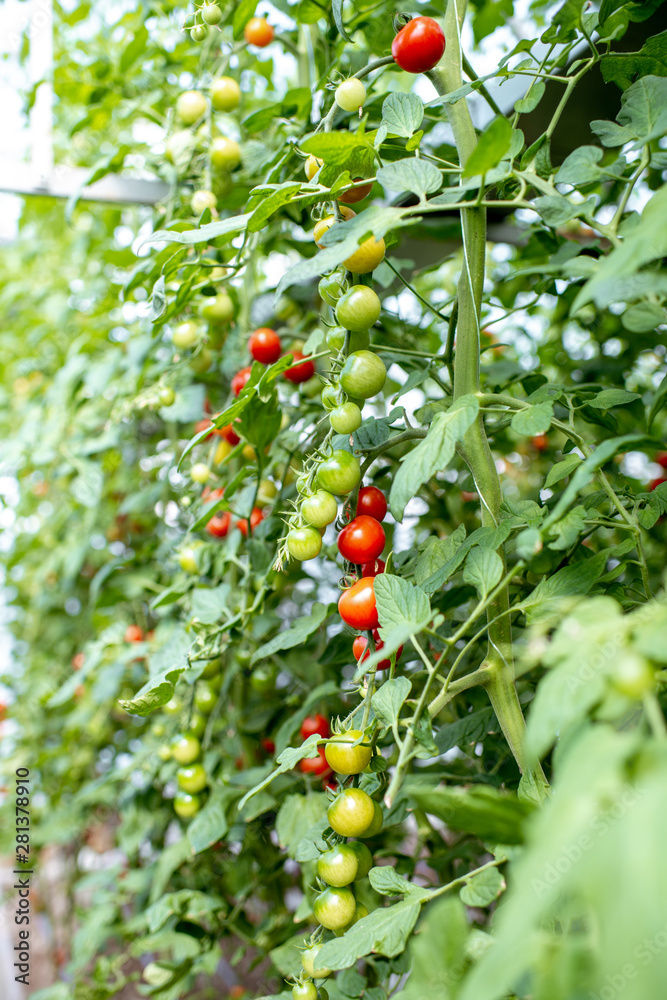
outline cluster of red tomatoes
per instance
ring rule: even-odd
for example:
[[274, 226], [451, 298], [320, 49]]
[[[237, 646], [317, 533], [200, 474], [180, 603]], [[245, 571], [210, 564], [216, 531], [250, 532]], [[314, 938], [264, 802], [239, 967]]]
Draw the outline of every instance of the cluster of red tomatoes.
[[[270, 365], [274, 363], [282, 356], [282, 346], [279, 336], [272, 328], [262, 327], [254, 331], [250, 336], [248, 342], [248, 350], [254, 360], [265, 365]], [[295, 364], [284, 372], [284, 377], [295, 385], [308, 381], [315, 373], [315, 364], [298, 349], [291, 352]], [[251, 375], [252, 366], [246, 366], [237, 372], [231, 383], [232, 392], [237, 397], [246, 385]]]

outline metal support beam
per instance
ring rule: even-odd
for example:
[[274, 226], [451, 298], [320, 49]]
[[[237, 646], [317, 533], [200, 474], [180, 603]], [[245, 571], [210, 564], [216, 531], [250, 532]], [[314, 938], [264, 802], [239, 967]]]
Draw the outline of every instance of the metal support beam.
[[152, 205], [166, 197], [169, 191], [169, 185], [159, 181], [110, 174], [90, 185], [86, 185], [86, 180], [90, 175], [90, 169], [58, 166], [46, 174], [40, 164], [0, 159], [0, 191], [24, 195], [38, 195], [67, 199], [75, 195], [84, 200], [124, 204], [137, 204]]

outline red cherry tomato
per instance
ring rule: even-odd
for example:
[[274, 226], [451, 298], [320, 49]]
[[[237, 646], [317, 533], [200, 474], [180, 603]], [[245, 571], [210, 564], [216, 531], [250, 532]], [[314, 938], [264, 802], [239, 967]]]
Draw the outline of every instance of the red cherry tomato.
[[251, 366], [247, 366], [239, 371], [232, 379], [231, 386], [234, 395], [238, 396], [241, 392], [250, 378], [251, 370]]
[[232, 514], [228, 511], [219, 511], [206, 523], [206, 531], [213, 537], [225, 537], [228, 533], [232, 525]]
[[374, 591], [374, 578], [364, 577], [343, 592], [339, 600], [338, 607], [339, 612], [344, 621], [353, 628], [360, 630], [373, 629], [379, 627], [379, 622]]
[[85, 660], [85, 656], [83, 652], [79, 652], [75, 654], [71, 661], [73, 669], [76, 671], [80, 670], [84, 666]]
[[[370, 654], [368, 648], [368, 641], [365, 636], [361, 635], [355, 638], [353, 645], [353, 654], [356, 662], [359, 663], [368, 658]], [[381, 671], [387, 669], [391, 666], [391, 659], [385, 659], [378, 662], [376, 670]], [[381, 639], [375, 638], [376, 651], [381, 651], [384, 645]], [[397, 662], [403, 652], [403, 646], [400, 646], [396, 654]]]
[[217, 431], [217, 433], [234, 446], [240, 442], [240, 438], [233, 429], [233, 425], [229, 424], [224, 426]]
[[387, 502], [383, 493], [376, 486], [364, 486], [359, 491], [356, 514], [359, 515], [367, 515], [379, 521], [383, 520], [387, 512]]
[[537, 451], [542, 452], [548, 449], [549, 444], [547, 436], [544, 434], [534, 436], [531, 440], [531, 443]]
[[361, 570], [361, 577], [374, 577], [384, 572], [386, 563], [381, 558], [376, 560], [362, 565]]
[[407, 72], [414, 73], [423, 73], [435, 67], [442, 57], [445, 51], [446, 43], [445, 35], [437, 21], [429, 17], [421, 16], [412, 19], [398, 33], [395, 37], [392, 44], [392, 56], [400, 68]]
[[279, 337], [275, 331], [271, 328], [261, 327], [254, 331], [250, 336], [248, 343], [248, 348], [253, 359], [263, 364], [270, 365], [277, 361], [281, 354], [281, 342]]
[[262, 738], [260, 742], [261, 747], [267, 755], [272, 756], [275, 752], [275, 745], [274, 741], [268, 738]]
[[[309, 380], [315, 373], [315, 364], [310, 360], [306, 360], [299, 364], [295, 364], [284, 372], [284, 377], [293, 383], [299, 384]], [[292, 354], [295, 362], [299, 362], [306, 357], [301, 351], [293, 351]]]
[[[196, 423], [194, 429], [196, 435], [207, 428], [212, 426], [212, 422], [209, 418], [204, 418]], [[202, 440], [209, 440], [214, 432], [212, 431]]]
[[365, 514], [361, 514], [355, 518], [340, 531], [338, 538], [338, 549], [344, 559], [356, 564], [362, 564], [374, 561], [380, 555], [384, 548], [386, 539], [384, 529], [378, 520]]
[[667, 482], [667, 477], [658, 477], [649, 484], [648, 488], [648, 492], [652, 491], [662, 484]]
[[662, 468], [667, 469], [667, 452], [663, 452], [656, 455], [655, 459], [656, 463], [660, 465]]
[[[260, 508], [254, 507], [251, 513], [250, 520], [250, 534], [254, 531], [257, 526], [263, 519], [263, 512]], [[239, 529], [245, 538], [248, 534], [248, 519], [240, 519], [236, 524]]]
[[126, 630], [124, 636], [125, 642], [132, 643], [142, 642], [144, 638], [144, 633], [141, 627], [135, 624], [136, 625], [129, 625]]
[[300, 730], [301, 736], [304, 741], [314, 734], [317, 734], [324, 738], [328, 738], [331, 734], [330, 726], [328, 721], [321, 713], [316, 715], [306, 717], [302, 723]]
[[317, 776], [323, 776], [331, 773], [331, 769], [326, 759], [324, 746], [318, 747], [318, 757], [314, 758], [304, 758], [299, 763], [299, 769], [305, 774], [311, 774]]

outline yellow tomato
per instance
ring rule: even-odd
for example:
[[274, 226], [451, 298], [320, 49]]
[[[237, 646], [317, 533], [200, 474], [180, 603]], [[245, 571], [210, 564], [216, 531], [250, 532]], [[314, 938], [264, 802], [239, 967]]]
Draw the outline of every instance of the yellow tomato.
[[[336, 218], [332, 215], [318, 221], [315, 226], [313, 232], [313, 238], [319, 247], [323, 245], [319, 242], [326, 231], [332, 227], [336, 222]], [[351, 209], [342, 205], [340, 210], [344, 220], [347, 221], [356, 216], [356, 213]]]
[[305, 162], [304, 169], [308, 180], [311, 180], [322, 166], [324, 161], [312, 155], [310, 155]]
[[233, 450], [233, 446], [226, 440], [222, 438], [217, 445], [214, 457], [214, 461], [216, 465], [221, 464]]
[[364, 274], [373, 271], [381, 262], [384, 258], [385, 254], [385, 244], [384, 239], [375, 240], [375, 237], [371, 237], [362, 243], [357, 251], [344, 261], [344, 266], [351, 272], [357, 274]]

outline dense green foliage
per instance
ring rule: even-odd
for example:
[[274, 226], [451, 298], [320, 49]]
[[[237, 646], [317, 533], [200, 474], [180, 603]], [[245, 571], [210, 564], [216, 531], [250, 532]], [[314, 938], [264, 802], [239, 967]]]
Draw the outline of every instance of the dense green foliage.
[[[9, 804], [16, 766], [32, 770], [33, 852], [58, 844], [69, 859], [72, 936], [42, 1000], [106, 1000], [127, 986], [162, 1000], [217, 996], [235, 980], [255, 995], [312, 998], [309, 975], [330, 968], [321, 998], [501, 1000], [645, 1000], [662, 995], [667, 974], [667, 865], [663, 857], [667, 788], [665, 544], [667, 540], [666, 370], [667, 44], [661, 1], [531, 2], [521, 41], [508, 28], [518, 3], [454, 0], [420, 10], [444, 26], [448, 49], [426, 76], [403, 72], [390, 60], [395, 10], [390, 4], [275, 0], [267, 9], [276, 41], [259, 48], [242, 37], [257, 4], [244, 1], [210, 12], [204, 41], [192, 39], [193, 13], [168, 5], [58, 7], [55, 83], [59, 162], [90, 168], [91, 179], [141, 170], [169, 185], [155, 209], [26, 198], [17, 244], [2, 252], [2, 435], [6, 584], [15, 641], [1, 751]], [[385, 567], [352, 610], [350, 587], [381, 532], [367, 524], [356, 564], [340, 558], [337, 533], [355, 515], [360, 473], [387, 497]], [[337, 108], [333, 91], [353, 73], [364, 79], [366, 98], [358, 113]], [[250, 358], [247, 338], [259, 326], [277, 331], [261, 340], [268, 365]], [[358, 745], [327, 744], [329, 719]], [[371, 652], [357, 664], [351, 646], [358, 632]], [[350, 830], [371, 851], [339, 847]], [[338, 93], [346, 107], [364, 90], [356, 84]]]

